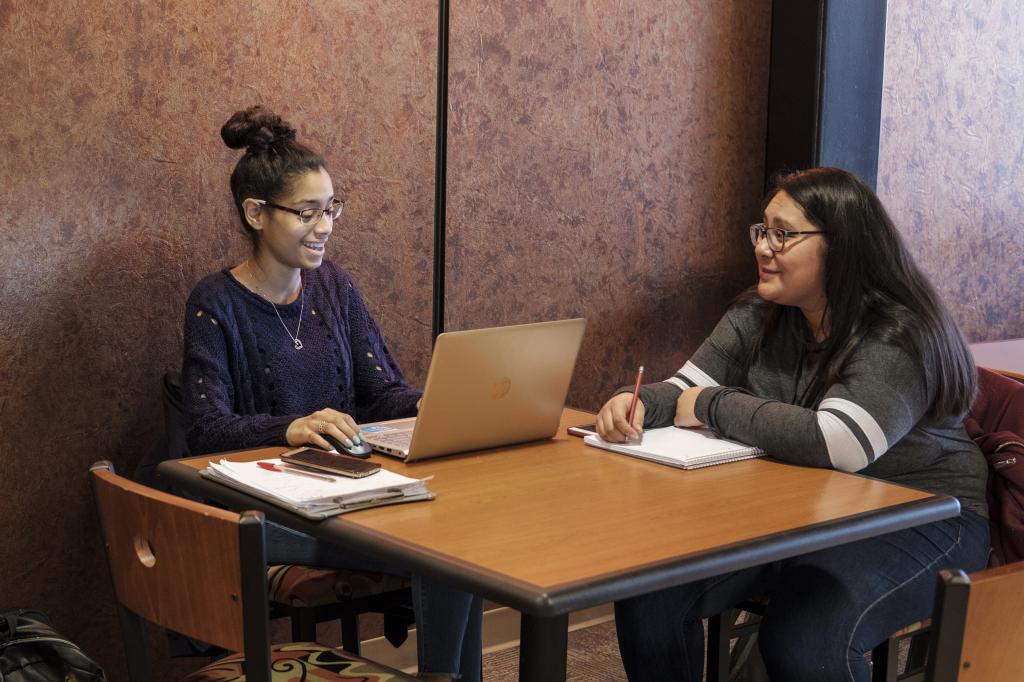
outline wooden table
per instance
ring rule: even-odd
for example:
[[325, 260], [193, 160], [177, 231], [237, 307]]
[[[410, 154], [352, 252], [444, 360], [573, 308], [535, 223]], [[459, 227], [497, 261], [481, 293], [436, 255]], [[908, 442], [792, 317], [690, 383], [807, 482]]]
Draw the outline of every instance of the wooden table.
[[[445, 582], [521, 611], [520, 681], [565, 680], [568, 613], [711, 576], [958, 515], [959, 503], [954, 499], [837, 471], [798, 467], [767, 460], [750, 460], [687, 472], [585, 446], [580, 438], [564, 435], [564, 427], [593, 420], [587, 413], [566, 409], [559, 436], [552, 440], [407, 464], [375, 455], [384, 468], [415, 477], [435, 476], [428, 486], [439, 495], [435, 501], [365, 510], [315, 523], [198, 476], [198, 470], [218, 455], [164, 462], [158, 472], [183, 489], [238, 509], [262, 509], [274, 521]], [[283, 447], [230, 453], [227, 458], [241, 461], [275, 456]]]

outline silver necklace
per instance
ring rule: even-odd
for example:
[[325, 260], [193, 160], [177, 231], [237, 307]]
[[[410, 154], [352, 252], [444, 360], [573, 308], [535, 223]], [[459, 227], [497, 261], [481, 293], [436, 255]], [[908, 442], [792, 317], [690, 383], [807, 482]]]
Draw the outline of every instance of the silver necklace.
[[280, 314], [275, 303], [261, 288], [257, 279], [254, 275], [250, 266], [250, 261], [247, 259], [245, 264], [247, 271], [259, 294], [269, 302], [270, 302], [282, 326], [293, 343], [295, 350], [302, 350], [303, 344], [299, 337], [301, 327], [301, 323], [304, 312], [304, 288], [300, 280], [300, 314], [295, 335], [291, 333]]

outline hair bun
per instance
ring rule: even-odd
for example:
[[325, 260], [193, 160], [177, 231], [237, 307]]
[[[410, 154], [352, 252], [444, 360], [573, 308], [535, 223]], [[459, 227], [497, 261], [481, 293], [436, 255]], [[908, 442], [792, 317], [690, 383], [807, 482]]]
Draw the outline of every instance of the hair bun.
[[293, 140], [295, 136], [294, 128], [273, 112], [257, 104], [245, 110], [236, 112], [222, 127], [221, 136], [226, 145], [233, 149], [246, 148], [263, 150], [276, 144]]

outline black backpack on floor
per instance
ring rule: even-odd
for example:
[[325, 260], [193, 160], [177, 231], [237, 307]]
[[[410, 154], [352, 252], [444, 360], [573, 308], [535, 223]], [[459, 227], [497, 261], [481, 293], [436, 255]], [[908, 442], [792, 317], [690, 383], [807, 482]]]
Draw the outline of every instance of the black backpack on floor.
[[21, 609], [0, 613], [0, 682], [104, 682], [106, 678], [103, 669], [85, 654], [78, 646], [54, 631], [45, 615], [35, 610]]

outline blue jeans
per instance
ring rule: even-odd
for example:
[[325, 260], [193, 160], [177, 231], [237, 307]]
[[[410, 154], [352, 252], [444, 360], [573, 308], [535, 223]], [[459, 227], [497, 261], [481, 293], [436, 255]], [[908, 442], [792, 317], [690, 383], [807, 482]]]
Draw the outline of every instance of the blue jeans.
[[[412, 591], [417, 628], [417, 646], [419, 672], [458, 674], [463, 682], [481, 682], [483, 599], [416, 575], [412, 575]], [[409, 572], [378, 560], [351, 552], [272, 522], [267, 521], [265, 525], [268, 564], [296, 564], [328, 568], [340, 568], [380, 572], [409, 577]]]
[[957, 568], [970, 572], [986, 566], [990, 549], [987, 519], [967, 510], [958, 517], [672, 588], [616, 603], [615, 612], [620, 651], [629, 679], [638, 682], [701, 681], [704, 658], [703, 618], [718, 614], [745, 599], [771, 594], [759, 635], [760, 650], [771, 679], [792, 682], [867, 682], [870, 673], [864, 654], [889, 637], [894, 631], [931, 615], [939, 570]]

